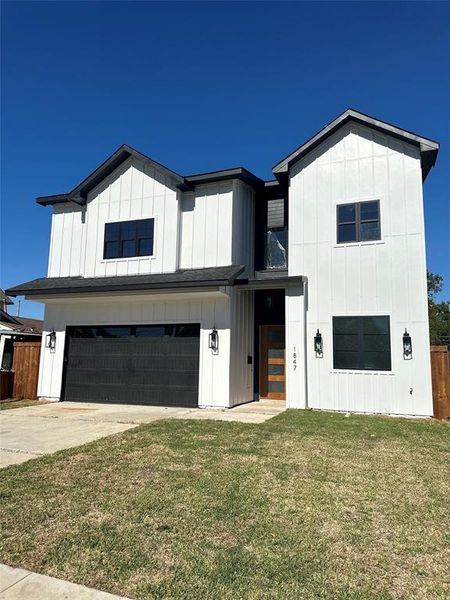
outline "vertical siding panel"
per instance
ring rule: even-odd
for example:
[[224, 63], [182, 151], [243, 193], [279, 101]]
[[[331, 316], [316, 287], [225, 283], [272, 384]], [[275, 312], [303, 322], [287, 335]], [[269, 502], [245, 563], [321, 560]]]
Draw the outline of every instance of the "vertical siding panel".
[[[294, 166], [291, 173], [289, 202], [290, 218], [289, 273], [309, 276], [309, 309], [307, 315], [308, 347], [318, 326], [324, 338], [324, 358], [319, 360], [308, 354], [308, 389], [310, 405], [319, 408], [425, 415], [432, 413], [427, 337], [426, 277], [420, 157], [418, 149], [361, 126], [354, 125], [344, 127]], [[332, 315], [347, 315], [385, 314], [390, 315], [392, 372], [333, 372], [332, 331]], [[372, 198], [380, 200], [382, 238], [380, 242], [342, 246], [336, 245], [336, 204], [368, 200]], [[414, 332], [414, 339], [418, 340], [414, 360], [404, 362], [401, 350], [401, 338], [405, 327]], [[325, 236], [322, 226], [331, 217], [331, 240], [327, 244], [329, 256], [323, 247]], [[317, 229], [312, 218], [316, 205], [318, 210]], [[328, 162], [324, 154], [329, 154], [331, 162], [329, 174], [327, 168]]]

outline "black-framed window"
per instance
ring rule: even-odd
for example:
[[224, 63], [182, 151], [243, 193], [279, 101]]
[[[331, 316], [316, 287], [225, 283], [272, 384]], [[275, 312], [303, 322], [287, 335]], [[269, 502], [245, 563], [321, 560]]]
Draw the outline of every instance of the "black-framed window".
[[357, 317], [333, 317], [333, 363], [334, 369], [343, 369], [391, 371], [390, 321], [389, 316], [359, 316]]
[[141, 256], [153, 256], [154, 218], [129, 221], [125, 221], [109, 223], [105, 224], [104, 248], [103, 259], [123, 258]]
[[342, 204], [337, 206], [337, 243], [343, 243], [379, 240], [381, 239], [380, 221], [380, 204], [378, 200], [355, 203]]
[[265, 269], [287, 269], [288, 232], [286, 218], [286, 202], [284, 198], [270, 199], [267, 202], [267, 216], [265, 234]]

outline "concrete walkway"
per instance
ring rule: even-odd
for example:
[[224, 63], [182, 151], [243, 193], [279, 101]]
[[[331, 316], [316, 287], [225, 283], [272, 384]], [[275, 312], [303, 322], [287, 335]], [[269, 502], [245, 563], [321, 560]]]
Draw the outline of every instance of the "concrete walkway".
[[24, 462], [32, 458], [87, 443], [106, 436], [124, 431], [137, 425], [165, 419], [208, 419], [259, 424], [285, 411], [285, 402], [271, 400], [263, 400], [228, 409], [193, 409], [86, 403], [65, 402], [61, 403], [57, 402], [21, 408], [0, 411], [0, 468]]
[[13, 568], [6, 565], [0, 564], [0, 599], [18, 600], [128, 600], [126, 598], [65, 581], [31, 572], [23, 569]]

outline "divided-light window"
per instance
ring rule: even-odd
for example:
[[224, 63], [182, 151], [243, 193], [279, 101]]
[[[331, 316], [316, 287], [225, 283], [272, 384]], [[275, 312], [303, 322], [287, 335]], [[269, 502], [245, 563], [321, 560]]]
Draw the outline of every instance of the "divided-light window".
[[334, 369], [342, 369], [391, 371], [390, 316], [361, 316], [357, 317], [333, 317], [333, 363]]
[[105, 224], [104, 249], [103, 259], [126, 258], [140, 256], [153, 256], [154, 227], [154, 218], [146, 219], [108, 223]]
[[337, 206], [337, 243], [341, 243], [360, 242], [377, 240], [381, 240], [380, 219], [380, 209], [379, 200], [356, 203], [343, 204]]

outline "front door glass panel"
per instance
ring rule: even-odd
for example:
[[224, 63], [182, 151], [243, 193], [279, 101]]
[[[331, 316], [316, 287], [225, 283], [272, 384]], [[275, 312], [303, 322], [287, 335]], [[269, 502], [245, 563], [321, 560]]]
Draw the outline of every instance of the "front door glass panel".
[[286, 396], [285, 355], [285, 329], [284, 325], [262, 325], [260, 328], [260, 396], [264, 398], [281, 400], [285, 400]]

